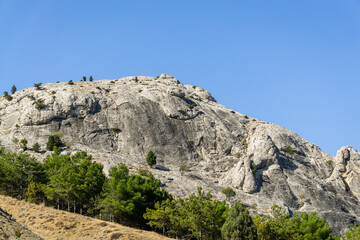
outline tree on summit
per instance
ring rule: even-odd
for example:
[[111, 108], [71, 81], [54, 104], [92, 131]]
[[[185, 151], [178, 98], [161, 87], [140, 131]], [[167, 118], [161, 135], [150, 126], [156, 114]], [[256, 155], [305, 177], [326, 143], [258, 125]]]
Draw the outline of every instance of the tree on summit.
[[15, 85], [13, 85], [11, 91], [12, 95], [13, 94], [15, 93], [17, 89]]

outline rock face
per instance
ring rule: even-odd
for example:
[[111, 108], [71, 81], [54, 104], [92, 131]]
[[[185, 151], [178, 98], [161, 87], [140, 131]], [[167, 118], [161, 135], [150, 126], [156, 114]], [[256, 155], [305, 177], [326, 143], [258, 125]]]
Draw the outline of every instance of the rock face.
[[[157, 78], [141, 76], [91, 82], [61, 83], [46, 84], [39, 90], [30, 88], [14, 93], [12, 102], [0, 97], [0, 144], [11, 150], [17, 150], [18, 146], [11, 140], [15, 138], [28, 140], [28, 147], [38, 141], [44, 150], [49, 135], [55, 132], [63, 132], [62, 140], [67, 144], [66, 155], [81, 150], [88, 151], [96, 161], [103, 163], [106, 170], [120, 162], [127, 164], [133, 171], [146, 167], [145, 155], [151, 150], [157, 155], [157, 168], [151, 170], [155, 176], [161, 179], [166, 190], [176, 195], [185, 196], [190, 192], [194, 192], [198, 186], [211, 191], [215, 198], [226, 199], [220, 191], [230, 185], [237, 193], [233, 200], [241, 201], [258, 213], [263, 213], [275, 203], [288, 208], [290, 212], [304, 211], [308, 212], [315, 211], [326, 219], [336, 232], [344, 230], [348, 224], [359, 220], [360, 214], [359, 204], [360, 190], [360, 155], [354, 148], [342, 147], [335, 158], [322, 151], [318, 147], [285, 128], [249, 117], [218, 104], [208, 91], [196, 86], [184, 85], [170, 75], [164, 74]], [[49, 153], [37, 154], [30, 151], [41, 160]], [[180, 171], [180, 166], [186, 166], [190, 171]]]

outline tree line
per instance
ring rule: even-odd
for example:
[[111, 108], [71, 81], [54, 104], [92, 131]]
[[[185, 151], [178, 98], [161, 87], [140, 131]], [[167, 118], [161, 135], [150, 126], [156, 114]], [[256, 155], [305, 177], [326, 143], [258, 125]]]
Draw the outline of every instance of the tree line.
[[[237, 202], [230, 208], [225, 201], [213, 200], [210, 192], [207, 193], [200, 188], [186, 198], [176, 198], [160, 188], [161, 182], [157, 179], [146, 169], [141, 169], [136, 173], [130, 173], [128, 168], [121, 163], [111, 168], [107, 177], [104, 173], [102, 165], [93, 161], [91, 156], [84, 151], [78, 152], [70, 156], [60, 154], [60, 148], [54, 146], [53, 152], [40, 162], [32, 156], [24, 152], [16, 153], [6, 152], [4, 148], [0, 148], [0, 193], [35, 203], [42, 203], [60, 209], [144, 229], [151, 229], [159, 231], [168, 236], [186, 239], [251, 239], [268, 240], [297, 239], [302, 240], [309, 239], [340, 239], [340, 236], [332, 236], [332, 228], [328, 226], [323, 218], [319, 218], [315, 213], [305, 213], [290, 215], [283, 209], [278, 206], [274, 205], [269, 216], [251, 215], [247, 209], [241, 203]], [[360, 234], [360, 226], [355, 224], [341, 237], [346, 240], [357, 239]]]

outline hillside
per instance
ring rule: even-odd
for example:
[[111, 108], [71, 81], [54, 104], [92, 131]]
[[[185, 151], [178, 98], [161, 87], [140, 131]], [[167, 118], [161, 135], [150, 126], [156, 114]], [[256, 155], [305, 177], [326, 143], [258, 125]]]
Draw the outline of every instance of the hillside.
[[[20, 201], [10, 197], [0, 195], [0, 207], [10, 214], [19, 222], [38, 235], [47, 240], [74, 239], [105, 239], [141, 240], [145, 239], [152, 240], [165, 240], [169, 238], [160, 235], [153, 232], [145, 231], [123, 226], [119, 224], [107, 222], [92, 218], [80, 215], [58, 210], [52, 208]], [[23, 234], [22, 239], [40, 239]]]
[[184, 196], [196, 191], [197, 186], [201, 186], [206, 190], [212, 192], [215, 198], [224, 199], [221, 190], [229, 185], [236, 190], [236, 196], [231, 201], [241, 201], [257, 213], [267, 213], [269, 208], [275, 203], [286, 208], [291, 212], [305, 211], [310, 212], [315, 211], [326, 219], [336, 232], [344, 230], [348, 224], [359, 220], [360, 214], [359, 204], [360, 190], [360, 154], [349, 146], [339, 149], [336, 158], [324, 152], [318, 147], [285, 128], [249, 117], [218, 104], [211, 94], [202, 88], [183, 84], [170, 75], [163, 74], [159, 77], [127, 77], [119, 79], [88, 82], [62, 83], [52, 83], [44, 85], [37, 89], [33, 87], [15, 93], [11, 101], [0, 97], [0, 145], [12, 151], [19, 150], [19, 145], [12, 140], [27, 138], [29, 147], [37, 142], [41, 145], [42, 154], [27, 150], [41, 160], [49, 153], [44, 150], [49, 135], [60, 131], [67, 146], [63, 146], [63, 154], [70, 154], [83, 149], [92, 155], [94, 160], [103, 164], [106, 171], [116, 164], [122, 162], [129, 166], [133, 171], [146, 167], [145, 155], [151, 150], [157, 155], [158, 163], [155, 169], [148, 169], [162, 181], [164, 189], [176, 195]]
[[32, 232], [30, 231], [22, 225], [15, 221], [11, 215], [4, 211], [0, 207], [0, 239], [8, 239], [6, 240], [20, 239], [37, 240], [41, 240], [42, 238], [36, 235]]

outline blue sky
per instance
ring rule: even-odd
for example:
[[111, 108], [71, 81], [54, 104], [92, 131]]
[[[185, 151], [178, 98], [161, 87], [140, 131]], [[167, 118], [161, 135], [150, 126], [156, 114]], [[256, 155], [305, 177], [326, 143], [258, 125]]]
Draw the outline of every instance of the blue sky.
[[84, 75], [93, 75], [94, 79], [109, 79], [137, 75], [157, 76], [163, 73], [172, 74], [183, 83], [200, 86], [210, 91], [218, 102], [241, 113], [286, 127], [333, 155], [342, 145], [351, 145], [360, 151], [359, 135], [360, 65], [360, 2], [349, 0], [304, 0], [300, 1], [278, 0], [225, 1], [199, 0], [128, 1], [58, 0], [0, 0], [0, 92], [9, 91], [14, 83], [20, 90], [39, 82], [78, 81]]

